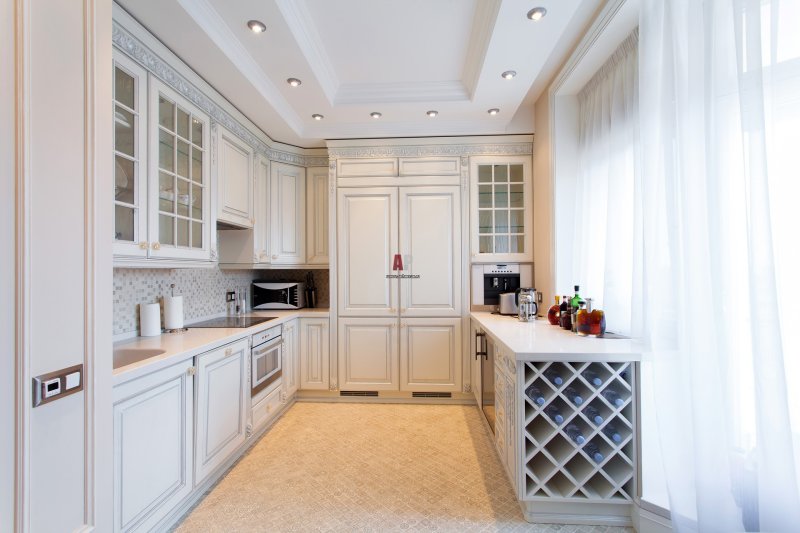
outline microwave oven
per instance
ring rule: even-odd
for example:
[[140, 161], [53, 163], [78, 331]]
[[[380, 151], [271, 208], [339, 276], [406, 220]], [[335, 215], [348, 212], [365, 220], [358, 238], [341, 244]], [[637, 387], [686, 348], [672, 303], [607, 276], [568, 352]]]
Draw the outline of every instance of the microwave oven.
[[299, 309], [305, 307], [305, 283], [301, 282], [275, 281], [254, 281], [252, 288], [252, 310], [275, 309]]

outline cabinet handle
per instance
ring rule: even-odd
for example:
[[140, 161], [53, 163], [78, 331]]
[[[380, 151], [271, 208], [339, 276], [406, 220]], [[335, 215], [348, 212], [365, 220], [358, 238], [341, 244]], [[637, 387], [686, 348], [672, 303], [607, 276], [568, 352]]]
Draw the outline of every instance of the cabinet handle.
[[160, 248], [160, 243], [158, 242], [153, 242], [151, 246], [153, 250], [159, 250]]
[[389, 313], [395, 313], [396, 311], [396, 309], [392, 307], [391, 306], [388, 310]]
[[278, 259], [278, 255], [277, 254], [273, 254], [271, 257], [273, 260]]
[[190, 376], [194, 376], [196, 373], [196, 369], [194, 366], [187, 368], [187, 375]]
[[231, 356], [233, 352], [232, 348], [227, 348], [225, 351], [225, 355], [226, 357]]
[[149, 247], [149, 243], [146, 241], [140, 241], [139, 246], [139, 248], [145, 250]]

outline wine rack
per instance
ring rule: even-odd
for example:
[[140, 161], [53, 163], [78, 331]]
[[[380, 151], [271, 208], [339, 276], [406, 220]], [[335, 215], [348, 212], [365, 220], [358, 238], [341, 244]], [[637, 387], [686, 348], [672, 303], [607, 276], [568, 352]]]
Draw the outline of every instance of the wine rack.
[[[525, 362], [522, 395], [524, 399], [523, 438], [524, 449], [522, 494], [525, 500], [553, 499], [565, 499], [573, 501], [602, 501], [607, 503], [631, 501], [635, 494], [636, 470], [636, 407], [634, 383], [635, 364], [628, 362]], [[584, 441], [579, 443], [567, 434], [568, 425], [572, 431], [577, 427]], [[555, 406], [564, 420], [559, 423], [545, 412], [554, 413], [550, 406]], [[534, 400], [525, 392], [532, 386], [539, 391]], [[602, 457], [589, 453], [595, 445]], [[582, 401], [577, 404], [572, 392], [576, 392]]]

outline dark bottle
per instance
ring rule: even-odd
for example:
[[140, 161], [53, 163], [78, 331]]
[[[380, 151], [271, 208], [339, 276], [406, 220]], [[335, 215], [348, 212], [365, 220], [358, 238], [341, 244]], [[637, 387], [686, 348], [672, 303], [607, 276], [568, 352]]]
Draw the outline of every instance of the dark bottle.
[[564, 389], [564, 394], [570, 401], [576, 405], [580, 405], [583, 403], [583, 399], [581, 395], [572, 387], [568, 387]]
[[563, 416], [560, 413], [558, 408], [555, 405], [551, 404], [545, 408], [545, 413], [557, 424], [562, 424], [564, 420]]
[[577, 333], [577, 316], [583, 302], [583, 301], [579, 294], [579, 285], [575, 285], [574, 288], [575, 292], [574, 296], [570, 300], [570, 304], [571, 322], [571, 328], [574, 333]]
[[551, 306], [548, 312], [548, 320], [551, 325], [560, 325], [560, 297], [555, 295], [555, 305]]
[[561, 328], [566, 329], [571, 329], [571, 321], [570, 310], [569, 305], [568, 298], [565, 294], [562, 298], [562, 301], [560, 305], [560, 324]]
[[613, 405], [617, 407], [621, 407], [624, 403], [624, 401], [619, 394], [615, 389], [609, 387], [602, 391], [602, 396]]
[[595, 387], [599, 387], [602, 383], [602, 380], [599, 375], [595, 372], [588, 369], [584, 371], [583, 370], [582, 375], [589, 383]]
[[525, 394], [535, 403], [540, 406], [545, 403], [545, 399], [539, 388], [536, 385], [532, 384], [525, 390]]
[[603, 462], [604, 456], [600, 451], [598, 446], [594, 442], [590, 442], [583, 447], [583, 451], [597, 463]]
[[605, 435], [610, 439], [616, 443], [621, 443], [622, 439], [621, 435], [618, 433], [614, 425], [608, 424], [602, 430]]
[[578, 426], [574, 424], [568, 424], [564, 430], [567, 435], [576, 443], [580, 445], [584, 444], [586, 440]]
[[563, 385], [563, 380], [559, 372], [552, 368], [547, 369], [543, 375], [552, 383], [557, 386]]
[[589, 405], [583, 411], [585, 415], [597, 425], [601, 425], [604, 419], [598, 409], [593, 406]]

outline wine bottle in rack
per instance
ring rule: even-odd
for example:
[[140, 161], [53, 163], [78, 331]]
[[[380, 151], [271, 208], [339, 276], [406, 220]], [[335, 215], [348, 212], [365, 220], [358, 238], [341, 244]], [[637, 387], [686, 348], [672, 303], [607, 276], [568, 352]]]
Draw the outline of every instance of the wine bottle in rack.
[[598, 374], [599, 373], [587, 369], [582, 372], [582, 376], [590, 383], [595, 387], [599, 387], [603, 381]]
[[624, 403], [624, 401], [616, 390], [610, 387], [602, 391], [601, 395], [602, 394], [605, 399], [617, 407], [621, 407]]
[[627, 382], [628, 382], [629, 373], [627, 367], [626, 369], [621, 371], [619, 375], [621, 379], [622, 379]]
[[597, 425], [601, 425], [604, 419], [599, 410], [593, 406], [590, 405], [583, 409], [584, 414]]
[[559, 425], [563, 423], [564, 419], [556, 405], [550, 404], [545, 408], [545, 412], [550, 419], [554, 422]]
[[597, 445], [593, 442], [590, 442], [583, 447], [583, 451], [597, 463], [603, 462], [604, 456]]
[[559, 372], [553, 368], [549, 368], [549, 369], [545, 371], [544, 376], [552, 383], [557, 386], [563, 385], [563, 380]]
[[610, 439], [616, 443], [620, 443], [623, 439], [616, 429], [614, 425], [608, 424], [602, 430], [605, 435]]
[[572, 387], [568, 387], [564, 389], [564, 394], [572, 403], [576, 405], [580, 405], [583, 403], [583, 399], [581, 395]]
[[580, 445], [584, 444], [586, 440], [578, 426], [574, 424], [568, 424], [564, 430], [567, 435], [577, 444]]
[[536, 385], [532, 384], [527, 388], [526, 387], [525, 393], [533, 402], [540, 406], [545, 403], [545, 399], [539, 388]]

